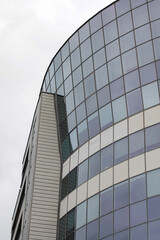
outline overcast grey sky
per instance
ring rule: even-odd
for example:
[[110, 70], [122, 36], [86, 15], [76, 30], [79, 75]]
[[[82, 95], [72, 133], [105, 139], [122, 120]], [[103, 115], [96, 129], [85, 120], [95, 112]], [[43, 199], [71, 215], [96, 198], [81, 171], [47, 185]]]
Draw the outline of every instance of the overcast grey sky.
[[0, 0], [0, 81], [1, 85], [0, 90], [0, 189], [1, 193], [0, 200], [0, 239], [5, 240], [10, 240], [11, 223], [11, 219], [20, 184], [21, 176], [21, 165], [26, 144], [29, 133], [33, 115], [44, 74], [52, 58], [58, 50], [71, 34], [88, 19], [97, 12], [112, 2], [114, 0], [23, 0]]

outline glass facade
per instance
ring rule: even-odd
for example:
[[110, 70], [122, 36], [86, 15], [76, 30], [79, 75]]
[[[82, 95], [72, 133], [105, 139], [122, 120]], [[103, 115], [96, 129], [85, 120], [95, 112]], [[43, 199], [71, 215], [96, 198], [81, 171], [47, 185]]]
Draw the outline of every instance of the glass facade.
[[[104, 9], [89, 20], [70, 37], [58, 52], [51, 62], [44, 79], [41, 90], [55, 95], [62, 168], [60, 203], [60, 210], [58, 240], [143, 240], [160, 240], [160, 168], [158, 150], [160, 146], [160, 111], [159, 107], [160, 101], [160, 0], [119, 0]], [[109, 131], [113, 131], [113, 139], [109, 140]], [[83, 155], [80, 151], [89, 145], [89, 150], [84, 150]], [[67, 165], [69, 169], [64, 173]]]

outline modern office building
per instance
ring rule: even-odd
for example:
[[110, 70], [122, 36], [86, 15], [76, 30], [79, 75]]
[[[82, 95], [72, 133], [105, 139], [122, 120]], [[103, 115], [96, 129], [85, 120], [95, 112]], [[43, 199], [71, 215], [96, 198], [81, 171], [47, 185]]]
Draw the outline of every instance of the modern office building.
[[21, 185], [13, 216], [12, 233], [11, 240], [93, 240], [160, 240], [160, 79], [160, 0], [119, 0], [104, 9], [91, 18], [68, 39], [52, 60], [46, 72], [37, 104], [23, 161]]

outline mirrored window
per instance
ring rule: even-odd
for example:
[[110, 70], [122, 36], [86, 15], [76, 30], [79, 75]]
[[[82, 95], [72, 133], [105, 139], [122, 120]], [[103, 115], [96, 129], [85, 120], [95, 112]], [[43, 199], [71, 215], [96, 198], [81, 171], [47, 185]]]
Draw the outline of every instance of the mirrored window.
[[99, 230], [98, 232], [99, 226], [99, 221], [97, 220], [95, 221], [94, 221], [91, 223], [87, 225], [87, 240], [94, 240], [92, 239], [98, 240]]
[[80, 42], [82, 42], [89, 37], [90, 33], [89, 28], [89, 24], [87, 23], [79, 29], [79, 32]]
[[78, 126], [78, 131], [79, 145], [83, 145], [87, 140], [88, 142], [88, 132], [87, 121], [85, 120], [79, 125]]
[[101, 171], [102, 171], [109, 168], [113, 166], [113, 144], [110, 145], [106, 147], [101, 150]]
[[150, 28], [149, 24], [146, 25], [141, 27], [135, 30], [135, 32], [136, 44], [138, 45], [147, 41], [151, 39], [151, 35]]
[[71, 55], [71, 61], [72, 67], [72, 71], [79, 66], [81, 61], [80, 58], [80, 51], [78, 47]]
[[88, 39], [84, 42], [82, 43], [80, 49], [81, 47], [81, 51], [82, 61], [86, 60], [89, 56], [91, 56], [92, 53], [91, 48], [91, 43], [90, 38]]
[[117, 38], [118, 38], [117, 26], [116, 21], [114, 21], [110, 23], [104, 27], [104, 29], [105, 43], [107, 44]]
[[92, 44], [93, 52], [95, 52], [100, 49], [100, 48], [104, 46], [104, 42], [102, 29], [99, 30], [99, 31], [92, 35], [91, 40], [92, 38]]
[[100, 238], [104, 238], [103, 237], [111, 235], [113, 232], [113, 213], [111, 213], [101, 218], [100, 219]]
[[102, 216], [108, 213], [113, 211], [113, 187], [107, 189], [106, 190], [101, 192], [100, 195], [100, 216]]
[[148, 197], [150, 197], [160, 194], [160, 183], [159, 185], [160, 179], [160, 169], [157, 169], [153, 171], [147, 173], [147, 191]]
[[96, 69], [105, 63], [106, 61], [105, 52], [103, 47], [102, 49], [97, 52], [93, 55], [94, 63], [94, 68]]
[[158, 39], [153, 40], [154, 44], [155, 56], [156, 60], [160, 59], [160, 47], [159, 49], [160, 43], [160, 38], [156, 38]]
[[79, 123], [86, 118], [86, 109], [84, 101], [83, 103], [79, 105], [76, 109], [77, 123]]
[[134, 47], [135, 45], [134, 37], [133, 32], [131, 32], [127, 34], [120, 38], [120, 42], [121, 50], [122, 53]]
[[128, 92], [135, 89], [136, 87], [137, 89], [140, 85], [139, 76], [139, 74], [137, 70], [134, 71], [124, 76], [124, 79], [126, 92]]
[[141, 154], [144, 152], [144, 131], [142, 130], [140, 131], [139, 131], [135, 133], [130, 135], [129, 138], [129, 156], [130, 158]]
[[128, 181], [125, 181], [121, 183], [116, 185], [114, 188], [114, 209], [117, 209], [128, 205], [129, 203], [129, 192]]
[[99, 112], [96, 112], [89, 117], [88, 118], [89, 135], [90, 137], [91, 138], [98, 134], [100, 130], [99, 120], [98, 113]]
[[133, 15], [133, 17], [134, 27], [138, 27], [142, 25], [143, 25], [149, 21], [148, 14], [148, 12], [147, 5], [144, 5], [140, 7], [135, 9], [132, 11]]
[[115, 7], [116, 5], [117, 16], [119, 16], [125, 13], [130, 10], [130, 1], [128, 0], [121, 0], [120, 2], [116, 2]]
[[66, 79], [67, 75], [68, 77], [71, 72], [70, 59], [69, 57], [68, 57], [63, 64], [63, 71], [64, 79]]
[[109, 77], [110, 82], [118, 78], [122, 75], [122, 70], [120, 57], [118, 57], [114, 59], [108, 63]]
[[97, 90], [104, 86], [108, 83], [108, 77], [106, 65], [103, 66], [97, 70], [95, 72], [96, 80], [96, 84]]
[[125, 14], [122, 16], [118, 18], [118, 22], [119, 32], [120, 36], [128, 32], [133, 29], [132, 22], [131, 14], [130, 12], [126, 14]]
[[87, 113], [88, 116], [97, 110], [97, 99], [96, 94], [93, 94], [93, 95], [89, 97], [86, 101], [86, 105]]
[[117, 122], [127, 117], [127, 113], [126, 106], [125, 97], [123, 96], [119, 98], [118, 99], [113, 101], [112, 103], [113, 111], [114, 122]]
[[73, 73], [73, 85], [76, 86], [82, 79], [82, 73], [81, 66], [79, 66]]
[[115, 141], [114, 148], [114, 160], [115, 164], [117, 164], [128, 159], [128, 137], [124, 138], [116, 142]]
[[110, 103], [110, 95], [109, 86], [108, 85], [98, 91], [97, 94], [98, 99], [98, 103], [99, 107], [101, 107], [108, 103], [109, 101]]
[[92, 74], [84, 80], [85, 93], [86, 97], [88, 97], [95, 92], [95, 85], [94, 74]]
[[153, 53], [152, 43], [151, 42], [147, 42], [149, 43], [146, 43], [137, 47], [138, 53], [139, 66], [142, 66], [153, 61], [154, 60]]
[[[117, 232], [126, 228], [128, 228], [129, 224], [129, 209], [130, 208], [127, 207], [123, 208], [114, 212], [114, 231]], [[123, 222], [122, 220], [123, 218]]]
[[112, 59], [120, 54], [119, 45], [119, 44], [118, 40], [115, 40], [115, 41], [107, 45], [106, 48], [107, 59], [108, 61]]
[[62, 47], [61, 51], [62, 57], [62, 61], [64, 61], [67, 57], [69, 54], [69, 47], [68, 42]]
[[97, 154], [92, 155], [89, 159], [89, 178], [91, 178], [98, 174], [100, 170], [100, 152], [95, 153]]
[[98, 30], [98, 29], [102, 27], [101, 14], [100, 12], [99, 14], [95, 16], [90, 20], [90, 24], [91, 34]]
[[109, 104], [103, 107], [99, 110], [100, 120], [101, 131], [107, 128], [113, 124], [112, 115], [111, 104]]
[[136, 52], [134, 48], [133, 50], [131, 50], [122, 55], [123, 69], [125, 74], [137, 68], [137, 61]]
[[87, 218], [87, 222], [89, 222], [97, 218], [99, 214], [99, 196], [98, 194], [88, 199], [88, 205]]
[[83, 75], [84, 77], [88, 76], [92, 71], [93, 73], [93, 61], [91, 56], [90, 58], [85, 61], [82, 65], [83, 71]]
[[111, 6], [103, 10], [102, 13], [103, 25], [104, 25], [110, 22], [114, 19], [115, 19], [115, 8], [113, 3]]
[[156, 80], [157, 76], [156, 78], [156, 74], [155, 63], [153, 63], [148, 65], [147, 65], [141, 68], [140, 67], [140, 72], [141, 84], [144, 85], [153, 81]]
[[155, 105], [159, 103], [159, 96], [157, 82], [156, 82], [149, 84], [143, 87], [142, 88], [142, 94], [143, 98], [144, 106], [145, 109]]
[[76, 86], [74, 90], [75, 102], [76, 106], [78, 106], [82, 101], [83, 103], [84, 97], [84, 92], [83, 83], [81, 82], [80, 84]]
[[87, 209], [86, 205], [86, 201], [81, 204], [77, 206], [76, 221], [76, 228], [79, 228], [85, 224], [86, 224], [86, 209]]
[[127, 99], [128, 114], [129, 116], [133, 115], [138, 112], [141, 112], [143, 108], [142, 102], [142, 98], [140, 89], [136, 89], [138, 90], [135, 90], [131, 92], [126, 95]]
[[145, 176], [143, 173], [142, 175], [135, 177], [130, 180], [130, 202], [132, 203], [142, 200], [146, 198], [146, 183]]
[[70, 52], [72, 52], [79, 44], [78, 36], [78, 32], [77, 32], [70, 38], [69, 42], [70, 46]]
[[119, 79], [114, 81], [110, 84], [111, 96], [112, 100], [113, 100], [118, 97], [124, 94], [124, 89], [123, 78], [121, 78]]
[[78, 170], [78, 186], [85, 182], [86, 180], [87, 182], [88, 176], [88, 159], [86, 160], [82, 163], [79, 165]]
[[149, 7], [150, 19], [151, 21], [159, 18], [160, 9], [159, 0], [155, 0], [149, 3]]
[[144, 201], [131, 205], [130, 206], [130, 225], [133, 226], [146, 222], [147, 218], [147, 212], [146, 205], [146, 201]]

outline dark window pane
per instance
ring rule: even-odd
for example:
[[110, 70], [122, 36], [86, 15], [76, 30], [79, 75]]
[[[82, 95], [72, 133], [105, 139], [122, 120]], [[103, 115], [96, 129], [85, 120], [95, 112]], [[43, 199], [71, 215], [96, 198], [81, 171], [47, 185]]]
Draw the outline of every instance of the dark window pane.
[[121, 64], [120, 57], [118, 57], [114, 59], [108, 63], [109, 77], [110, 82], [118, 78], [122, 75], [122, 69]]
[[77, 68], [73, 73], [73, 83], [75, 87], [82, 79], [82, 73], [81, 66]]
[[106, 147], [101, 150], [101, 171], [102, 171], [113, 166], [113, 144], [110, 145]]
[[60, 219], [59, 226], [59, 239], [63, 239], [65, 237], [66, 233], [66, 214], [64, 217]]
[[78, 126], [78, 132], [79, 144], [80, 146], [83, 145], [87, 140], [88, 142], [88, 132], [87, 121], [85, 120], [79, 125]]
[[93, 73], [93, 61], [91, 56], [89, 59], [88, 59], [82, 64], [83, 72], [84, 77], [85, 77], [91, 73], [92, 71]]
[[91, 43], [90, 38], [88, 39], [82, 44], [81, 45], [81, 51], [82, 61], [86, 60], [91, 54]]
[[138, 176], [131, 179], [130, 182], [130, 202], [132, 203], [142, 200], [146, 198], [146, 185], [145, 176], [144, 174], [139, 176]]
[[147, 219], [146, 201], [142, 201], [142, 202], [137, 203], [130, 206], [130, 225], [133, 226], [140, 224], [146, 221]]
[[[122, 230], [126, 228], [128, 228], [129, 224], [129, 209], [130, 208], [126, 207], [124, 208], [123, 208], [114, 212], [114, 231], [116, 232]], [[123, 218], [123, 222], [122, 220]]]
[[61, 199], [65, 198], [65, 197], [68, 193], [69, 178], [69, 175], [68, 175], [62, 179], [61, 195]]
[[98, 116], [98, 112], [95, 112], [95, 113], [91, 115], [88, 119], [88, 123], [89, 131], [90, 138], [91, 138], [98, 134], [100, 130], [99, 120]]
[[70, 235], [66, 237], [66, 240], [74, 240], [74, 233], [71, 233]]
[[94, 95], [90, 96], [86, 101], [86, 103], [87, 115], [89, 115], [96, 111], [97, 109], [97, 98], [95, 93]]
[[149, 221], [155, 220], [159, 218], [160, 218], [160, 196], [155, 197], [150, 199], [148, 199], [148, 215]]
[[142, 111], [143, 107], [142, 102], [142, 98], [140, 89], [136, 89], [138, 90], [135, 90], [131, 92], [126, 95], [127, 97], [128, 114], [129, 116], [134, 115], [134, 114]]
[[102, 11], [102, 13], [103, 25], [107, 24], [108, 23], [114, 19], [115, 19], [115, 11], [114, 4], [111, 5], [111, 6]]
[[156, 240], [160, 239], [160, 220], [159, 220], [157, 221], [156, 221], [149, 223], [149, 240]]
[[111, 105], [112, 104], [109, 104], [105, 106], [99, 110], [100, 120], [101, 131], [102, 130], [103, 130], [107, 128], [113, 124], [112, 116]]
[[72, 70], [72, 71], [80, 65], [80, 51], [78, 47], [71, 55]]
[[74, 231], [75, 227], [75, 218], [74, 220], [75, 213], [75, 209], [74, 209], [68, 213], [67, 216], [67, 234], [68, 234]]
[[86, 215], [87, 203], [86, 201], [77, 206], [76, 221], [76, 228], [79, 228], [85, 224], [86, 224]]
[[109, 101], [110, 103], [110, 94], [109, 87], [107, 86], [103, 88], [97, 92], [98, 102], [99, 107], [101, 107], [108, 103]]
[[159, 147], [160, 147], [160, 126], [159, 124], [148, 128], [145, 130], [146, 132], [145, 131], [146, 135], [146, 151], [151, 151], [149, 150], [155, 149]]
[[113, 232], [113, 213], [109, 214], [101, 218], [100, 219], [100, 238], [102, 238], [106, 236], [111, 235]]
[[74, 168], [69, 174], [69, 191], [68, 189], [69, 192], [68, 193], [72, 192], [76, 187], [77, 185], [77, 168]]
[[143, 25], [149, 21], [148, 14], [148, 12], [147, 5], [145, 5], [140, 7], [135, 9], [134, 9], [132, 13], [133, 13], [133, 17], [134, 27], [138, 27], [142, 25]]
[[153, 81], [156, 80], [156, 73], [155, 64], [153, 63], [151, 64], [150, 64], [141, 68], [140, 67], [140, 72], [141, 84], [144, 85]]
[[147, 187], [148, 197], [150, 197], [160, 194], [160, 169], [158, 169], [147, 173]]
[[128, 159], [128, 138], [126, 138], [128, 137], [124, 138], [116, 142], [115, 141], [114, 148], [114, 160], [115, 164], [117, 164]]
[[85, 104], [83, 103], [77, 107], [76, 110], [77, 119], [77, 123], [80, 123], [82, 120], [86, 118], [86, 113]]
[[108, 189], [105, 189], [107, 190], [101, 192], [100, 195], [100, 216], [102, 216], [112, 211], [113, 211], [113, 189], [112, 187]]
[[93, 93], [95, 92], [95, 85], [94, 74], [92, 74], [84, 80], [85, 93], [86, 97], [88, 97]]
[[89, 159], [89, 178], [91, 178], [98, 174], [100, 170], [100, 152], [95, 153], [97, 154], [92, 155]]
[[102, 27], [101, 14], [100, 12], [99, 14], [94, 17], [90, 20], [90, 24], [91, 34], [98, 30], [98, 29]]
[[144, 239], [142, 240], [147, 240], [147, 226], [148, 225], [144, 224], [133, 228], [131, 228], [130, 232], [131, 230], [131, 240], [140, 240]]
[[114, 21], [110, 23], [106, 26], [105, 25], [104, 29], [105, 43], [107, 44], [117, 38], [118, 38], [117, 27], [116, 21]]
[[[61, 123], [66, 117], [66, 106], [63, 100], [60, 105], [58, 107], [58, 113], [59, 123]], [[59, 101], [60, 99], [60, 102], [63, 98], [59, 96], [56, 97], [58, 98], [57, 101]]]
[[98, 51], [98, 52], [93, 55], [94, 61], [94, 65], [95, 69], [96, 69], [105, 63], [106, 61], [105, 53], [104, 48]]
[[120, 54], [119, 45], [119, 44], [118, 40], [115, 40], [115, 41], [107, 45], [106, 47], [107, 61], [108, 61], [114, 58]]
[[76, 125], [76, 122], [75, 111], [73, 111], [67, 118], [68, 125], [68, 129], [69, 133]]
[[88, 178], [88, 160], [85, 161], [79, 165], [78, 172], [78, 186], [85, 182]]
[[124, 77], [126, 92], [128, 92], [135, 89], [136, 88], [140, 86], [139, 77], [138, 71], [136, 71], [138, 70], [134, 71], [124, 76]]
[[93, 52], [95, 52], [100, 49], [100, 48], [104, 46], [104, 43], [103, 34], [102, 30], [99, 30], [99, 31], [92, 35], [91, 40], [92, 38], [92, 42]]
[[135, 30], [136, 44], [138, 45], [147, 41], [151, 39], [150, 27], [148, 24]]
[[94, 240], [92, 239], [97, 240], [98, 240], [98, 220], [95, 221], [87, 225], [87, 240]]
[[118, 99], [112, 102], [113, 112], [114, 122], [117, 122], [125, 118], [126, 118], [127, 114], [126, 107], [125, 97], [124, 96], [119, 98]]
[[80, 42], [82, 42], [89, 37], [90, 34], [89, 29], [89, 24], [87, 23], [79, 29]]
[[133, 29], [132, 22], [131, 14], [130, 12], [118, 18], [118, 22], [119, 30], [120, 35], [122, 35], [128, 32]]
[[87, 222], [89, 222], [97, 218], [99, 214], [99, 196], [98, 194], [94, 196], [90, 198], [89, 197], [88, 204], [88, 209], [87, 218]]
[[68, 157], [70, 154], [70, 144], [69, 139], [70, 138], [66, 137], [61, 144], [62, 150], [62, 158], [64, 162]]
[[83, 83], [82, 82], [77, 86], [76, 86], [74, 90], [75, 102], [76, 106], [78, 106], [83, 100], [84, 102], [84, 92]]
[[124, 52], [134, 47], [135, 46], [135, 42], [133, 32], [131, 32], [127, 34], [120, 38], [121, 53], [122, 52]]
[[60, 135], [62, 141], [67, 134], [68, 134], [67, 122], [66, 118], [61, 124], [59, 127], [60, 127]]
[[114, 188], [114, 208], [117, 209], [125, 206], [129, 204], [129, 192], [128, 181], [124, 181], [126, 182], [123, 182], [119, 184], [117, 184]]
[[132, 50], [131, 50], [126, 53], [122, 55], [122, 61], [123, 65], [124, 73], [127, 73], [135, 69], [136, 67], [137, 69], [137, 59], [135, 49], [134, 49]]
[[111, 97], [113, 100], [118, 97], [124, 94], [124, 89], [123, 78], [121, 78], [111, 83], [110, 86], [111, 93]]
[[106, 65], [103, 66], [97, 70], [95, 72], [96, 79], [96, 83], [97, 89], [99, 89], [104, 86], [108, 83], [108, 77]]

